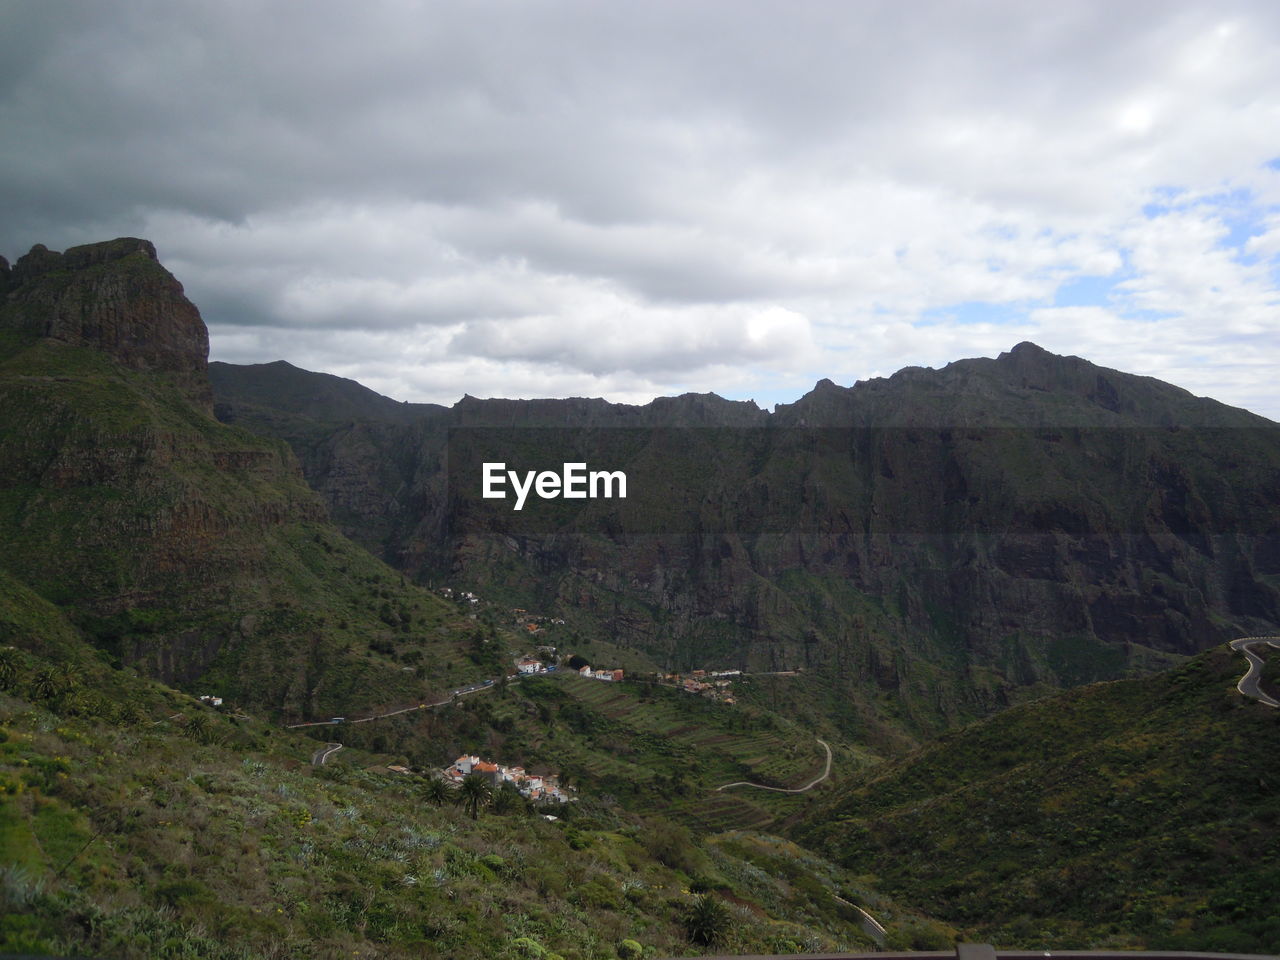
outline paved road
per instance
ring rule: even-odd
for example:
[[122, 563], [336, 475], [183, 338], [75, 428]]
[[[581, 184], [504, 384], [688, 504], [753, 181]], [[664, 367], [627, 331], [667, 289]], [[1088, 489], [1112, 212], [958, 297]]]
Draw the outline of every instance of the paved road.
[[837, 895], [832, 894], [833, 899], [857, 911], [863, 918], [859, 926], [881, 947], [885, 946], [886, 930], [871, 914], [861, 907]]
[[1237, 691], [1270, 707], [1280, 708], [1280, 702], [1263, 692], [1259, 686], [1264, 663], [1264, 659], [1254, 651], [1253, 647], [1269, 645], [1280, 650], [1280, 637], [1270, 636], [1268, 637], [1247, 637], [1234, 640], [1229, 644], [1232, 649], [1243, 654], [1249, 662], [1249, 667], [1246, 673], [1237, 684]]
[[314, 753], [311, 761], [313, 765], [322, 765], [326, 763], [329, 756], [344, 748], [342, 744], [332, 742], [319, 749]]
[[[430, 703], [421, 703], [395, 710], [362, 718], [350, 719], [343, 718], [340, 723], [364, 723], [425, 709], [435, 708], [453, 702], [458, 698], [495, 687], [496, 681], [490, 680], [473, 684], [456, 690], [446, 699]], [[285, 729], [296, 729], [309, 727], [334, 725], [334, 720], [314, 721], [287, 725]], [[512, 681], [520, 679], [520, 675], [512, 675], [507, 678]]]
[[716, 788], [717, 791], [740, 786], [744, 786], [776, 792], [794, 794], [806, 792], [825, 780], [830, 774], [832, 763], [832, 753], [828, 744], [820, 738], [816, 741], [823, 746], [826, 752], [826, 762], [824, 771], [820, 776], [804, 786], [799, 788], [783, 788], [743, 781], [726, 784]]

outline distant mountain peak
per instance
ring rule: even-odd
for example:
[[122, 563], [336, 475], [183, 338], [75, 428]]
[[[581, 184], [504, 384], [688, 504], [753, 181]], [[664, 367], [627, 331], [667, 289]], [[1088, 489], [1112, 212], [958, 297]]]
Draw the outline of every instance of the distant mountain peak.
[[1049, 351], [1030, 341], [1022, 341], [1011, 348], [1007, 355], [1014, 356], [1056, 356]]

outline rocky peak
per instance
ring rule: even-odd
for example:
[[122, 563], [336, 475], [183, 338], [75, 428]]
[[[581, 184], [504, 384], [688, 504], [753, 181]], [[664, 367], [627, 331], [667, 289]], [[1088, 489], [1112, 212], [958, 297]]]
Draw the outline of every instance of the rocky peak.
[[60, 254], [38, 243], [8, 271], [8, 282], [0, 312], [0, 327], [8, 327], [77, 346], [88, 346], [104, 351], [130, 368], [178, 375], [198, 401], [211, 411], [212, 401], [207, 372], [208, 331], [196, 307], [185, 296], [182, 285], [158, 261], [154, 245], [140, 238], [119, 238], [111, 241], [73, 247]]

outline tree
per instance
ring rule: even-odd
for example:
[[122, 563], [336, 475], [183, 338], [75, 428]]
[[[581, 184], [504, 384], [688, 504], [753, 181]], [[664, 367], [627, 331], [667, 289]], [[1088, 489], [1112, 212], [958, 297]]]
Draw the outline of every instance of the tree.
[[204, 745], [216, 745], [222, 743], [225, 739], [223, 733], [210, 719], [208, 715], [196, 712], [186, 717], [184, 733]]
[[12, 690], [16, 684], [19, 673], [19, 661], [17, 649], [11, 647], [0, 648], [0, 689]]
[[60, 688], [62, 692], [70, 692], [79, 688], [81, 684], [81, 674], [79, 668], [74, 664], [70, 662], [62, 662], [59, 675]]
[[46, 666], [37, 671], [31, 683], [31, 691], [36, 698], [43, 700], [50, 700], [59, 693], [61, 686], [59, 675], [53, 667]]
[[519, 810], [524, 807], [524, 799], [514, 785], [505, 781], [493, 795], [491, 803], [495, 813], [504, 814]]
[[493, 795], [493, 789], [488, 779], [480, 774], [473, 773], [468, 775], [462, 780], [458, 793], [458, 801], [467, 811], [473, 820], [478, 819], [479, 808], [489, 803]]
[[711, 945], [722, 939], [731, 926], [732, 918], [725, 904], [713, 895], [704, 893], [697, 897], [686, 915], [684, 923], [688, 935], [691, 941], [704, 945]]
[[442, 806], [450, 797], [451, 789], [444, 779], [438, 776], [433, 776], [426, 784], [423, 791], [424, 799], [436, 806]]

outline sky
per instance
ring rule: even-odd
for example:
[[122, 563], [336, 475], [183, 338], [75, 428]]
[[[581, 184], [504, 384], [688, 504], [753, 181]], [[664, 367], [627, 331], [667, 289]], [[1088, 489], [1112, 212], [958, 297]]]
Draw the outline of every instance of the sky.
[[462, 397], [598, 396], [629, 403], [696, 390], [770, 405], [794, 401], [823, 377], [840, 384], [1007, 350], [1020, 341], [1164, 380], [1280, 421], [1280, 4], [1261, 2], [1024, 2], [801, 0], [414, 2], [410, 0], [219, 2], [20, 0], [0, 7], [0, 252], [12, 262], [37, 241], [54, 249], [121, 236], [148, 237], [209, 323], [212, 359], [241, 363], [277, 361], [349, 377], [397, 399], [451, 403]]

